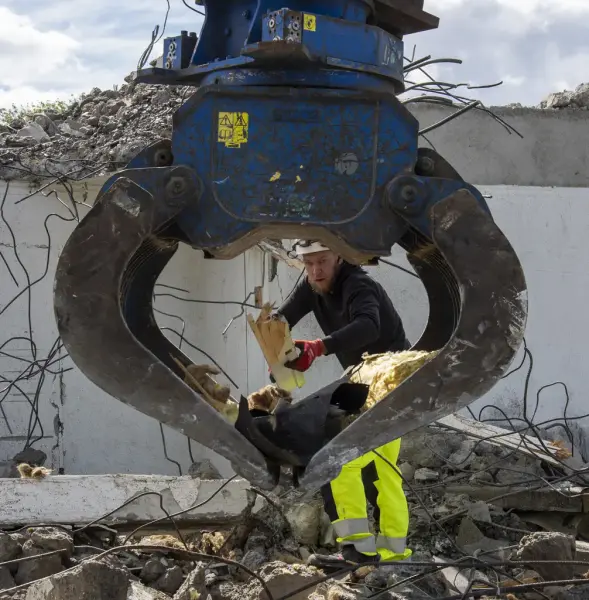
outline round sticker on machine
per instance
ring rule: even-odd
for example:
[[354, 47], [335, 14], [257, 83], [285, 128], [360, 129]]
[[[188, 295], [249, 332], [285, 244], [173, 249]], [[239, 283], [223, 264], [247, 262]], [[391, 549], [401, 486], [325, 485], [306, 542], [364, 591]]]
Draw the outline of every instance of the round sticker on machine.
[[341, 154], [336, 160], [335, 165], [336, 172], [339, 174], [352, 175], [357, 171], [359, 164], [356, 154], [349, 152]]

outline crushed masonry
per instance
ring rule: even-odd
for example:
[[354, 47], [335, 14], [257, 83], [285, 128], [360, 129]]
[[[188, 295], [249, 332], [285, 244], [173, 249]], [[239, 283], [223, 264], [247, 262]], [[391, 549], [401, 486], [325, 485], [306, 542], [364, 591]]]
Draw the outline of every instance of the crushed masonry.
[[[113, 89], [102, 90], [95, 88], [83, 95], [63, 113], [37, 113], [28, 121], [0, 122], [0, 171], [4, 179], [22, 179], [25, 172], [49, 174], [55, 176], [67, 173], [74, 179], [80, 180], [97, 175], [107, 174], [121, 168], [144, 147], [163, 138], [170, 138], [172, 130], [172, 115], [196, 90], [192, 87], [166, 87], [133, 83], [132, 73], [125, 78], [125, 83]], [[554, 110], [568, 109], [585, 110], [589, 109], [589, 83], [579, 85], [574, 91], [564, 91], [551, 94], [535, 108]], [[508, 105], [514, 108], [521, 105]]]
[[[163, 478], [129, 476], [115, 481], [103, 476], [103, 492], [110, 483], [120, 492], [126, 485], [123, 514], [116, 507], [104, 518], [79, 514], [66, 523], [47, 526], [46, 515], [22, 517], [28, 505], [22, 495], [18, 514], [11, 510], [10, 495], [4, 494], [7, 504], [0, 512], [0, 590], [0, 600], [98, 600], [110, 598], [125, 600], [276, 600], [285, 596], [298, 600], [349, 600], [377, 595], [381, 598], [465, 597], [469, 589], [489, 589], [489, 598], [498, 588], [517, 589], [517, 585], [531, 585], [564, 599], [582, 588], [570, 587], [589, 580], [589, 562], [578, 558], [589, 556], [589, 495], [584, 494], [586, 467], [565, 443], [505, 430], [456, 415], [403, 436], [399, 461], [410, 510], [409, 546], [413, 550], [412, 562], [348, 569], [333, 580], [305, 562], [312, 555], [333, 553], [336, 548], [333, 527], [326, 516], [320, 492], [311, 498], [292, 488], [287, 472], [282, 483], [271, 493], [258, 492], [242, 480], [224, 482], [209, 460], [193, 464], [189, 477], [167, 478], [168, 491], [162, 488]], [[377, 402], [433, 355], [408, 352], [367, 358], [356, 378], [369, 386], [371, 404]], [[206, 365], [189, 367], [190, 382], [205, 389], [221, 410], [230, 400], [230, 390], [214, 381], [218, 371]], [[46, 469], [36, 478], [30, 465], [19, 464], [19, 484], [29, 497], [59, 482], [82, 482], [84, 478], [55, 476]], [[150, 487], [161, 495], [161, 506], [175, 514], [187, 490], [203, 512], [191, 515], [190, 505], [184, 506], [175, 519], [160, 518], [160, 500], [150, 505], [136, 495]], [[273, 386], [267, 386], [248, 398], [250, 409], [269, 411], [290, 398]], [[145, 527], [154, 517], [161, 532], [150, 535]], [[61, 486], [62, 505], [67, 508], [72, 503]], [[203, 490], [209, 490], [209, 501], [201, 499]], [[224, 496], [215, 496], [228, 483]], [[97, 489], [95, 484], [85, 484], [87, 489]]]
[[[453, 429], [433, 424], [404, 437], [400, 459], [411, 516], [408, 544], [413, 551], [412, 562], [388, 566], [354, 569], [326, 581], [322, 570], [304, 564], [311, 553], [332, 553], [337, 547], [319, 495], [309, 500], [285, 483], [263, 498], [252, 492], [239, 517], [224, 525], [184, 529], [182, 520], [177, 522], [180, 534], [169, 520], [159, 523], [168, 533], [151, 535], [140, 530], [127, 540], [120, 521], [107, 525], [43, 527], [41, 522], [0, 533], [0, 594], [0, 600], [99, 600], [110, 598], [141, 600], [263, 600], [289, 595], [296, 600], [351, 600], [379, 594], [379, 598], [460, 598], [471, 584], [476, 590], [536, 584], [550, 598], [571, 598], [589, 585], [576, 588], [568, 584], [549, 585], [553, 581], [569, 580], [580, 584], [589, 570], [589, 506], [584, 499], [582, 475], [572, 473], [564, 458], [560, 471], [554, 464], [553, 454], [515, 450], [507, 431], [499, 429], [493, 444], [456, 430], [458, 426], [475, 433], [474, 422], [464, 418], [464, 423], [452, 422]], [[537, 499], [535, 511], [517, 502], [505, 502], [513, 491], [528, 490], [539, 499], [546, 490], [556, 493], [546, 481], [567, 477], [571, 497], [581, 502], [542, 505]], [[61, 476], [51, 474], [42, 480], [30, 480], [28, 486], [45, 486]], [[518, 486], [505, 480], [501, 472], [520, 471]], [[210, 463], [193, 465], [194, 471], [215, 474]], [[487, 490], [486, 499], [480, 499], [480, 490]], [[569, 494], [563, 487], [560, 496]], [[482, 471], [489, 477], [481, 480]]]
[[540, 103], [540, 108], [547, 109], [578, 109], [589, 110], [589, 83], [582, 83], [575, 88], [575, 90], [565, 90], [561, 92], [552, 93]]

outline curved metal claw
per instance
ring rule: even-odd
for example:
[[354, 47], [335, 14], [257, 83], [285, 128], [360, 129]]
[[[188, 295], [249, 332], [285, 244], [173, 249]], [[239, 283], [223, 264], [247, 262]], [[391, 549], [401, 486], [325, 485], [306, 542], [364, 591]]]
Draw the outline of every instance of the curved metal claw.
[[[490, 390], [508, 368], [523, 340], [527, 314], [527, 293], [524, 275], [518, 258], [505, 236], [468, 190], [460, 190], [431, 207], [430, 216], [433, 240], [438, 250], [431, 256], [442, 256], [447, 266], [442, 278], [432, 276], [436, 261], [413, 258], [427, 288], [430, 299], [430, 323], [414, 349], [438, 349], [441, 339], [444, 346], [437, 355], [317, 452], [310, 461], [300, 482], [301, 486], [310, 489], [319, 487], [337, 476], [343, 465], [380, 446], [463, 408]], [[438, 298], [444, 304], [441, 311], [437, 305]]]
[[59, 259], [55, 282], [54, 301], [59, 333], [74, 363], [99, 387], [122, 402], [196, 440], [228, 459], [240, 474], [262, 488], [271, 489], [276, 482], [269, 473], [266, 460], [260, 452], [198, 394], [183, 382], [183, 373], [176, 360], [186, 367], [193, 362], [166, 339], [157, 326], [152, 307], [152, 291], [157, 278], [178, 247], [177, 240], [166, 239], [166, 227], [188, 202], [194, 202], [200, 195], [200, 182], [191, 170], [185, 167], [148, 169], [153, 196], [133, 181], [134, 171], [124, 171], [104, 186], [106, 190], [71, 235]]

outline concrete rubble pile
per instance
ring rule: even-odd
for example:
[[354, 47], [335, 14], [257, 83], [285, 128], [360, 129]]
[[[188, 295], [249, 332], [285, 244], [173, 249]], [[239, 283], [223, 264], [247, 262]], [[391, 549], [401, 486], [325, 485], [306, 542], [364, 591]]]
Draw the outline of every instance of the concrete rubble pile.
[[[238, 520], [224, 529], [183, 532], [180, 538], [169, 521], [165, 533], [138, 532], [129, 539], [110, 527], [65, 528], [37, 526], [0, 534], [0, 590], [14, 590], [0, 594], [0, 600], [165, 600], [266, 600], [287, 597], [297, 600], [350, 600], [368, 597], [390, 599], [447, 598], [496, 597], [495, 589], [523, 585], [544, 584], [537, 590], [529, 589], [511, 598], [551, 598], [559, 600], [589, 597], [589, 583], [582, 585], [589, 570], [589, 531], [581, 487], [577, 487], [574, 474], [563, 484], [554, 459], [501, 444], [501, 439], [481, 440], [438, 426], [429, 426], [404, 437], [399, 466], [405, 480], [411, 516], [408, 545], [413, 549], [412, 563], [354, 568], [329, 580], [323, 570], [305, 564], [311, 553], [331, 553], [337, 548], [333, 530], [325, 514], [320, 494], [310, 498], [287, 486], [280, 486], [271, 493], [248, 492], [248, 503]], [[207, 461], [192, 466], [193, 477], [220, 478], [213, 466]], [[564, 459], [561, 475], [569, 470]], [[263, 579], [266, 590], [252, 572]]]
[[539, 108], [546, 109], [578, 109], [589, 110], [589, 83], [583, 83], [577, 86], [575, 90], [566, 90], [550, 94], [540, 103]]
[[0, 167], [4, 178], [25, 178], [26, 170], [36, 173], [75, 173], [76, 180], [88, 176], [101, 166], [104, 172], [114, 171], [122, 167], [141, 150], [148, 145], [158, 140], [171, 137], [172, 115], [194, 91], [194, 87], [168, 87], [138, 84], [133, 84], [131, 74], [118, 89], [101, 90], [96, 88], [85, 94], [65, 112], [61, 114], [41, 113], [32, 115], [32, 120], [0, 124]]

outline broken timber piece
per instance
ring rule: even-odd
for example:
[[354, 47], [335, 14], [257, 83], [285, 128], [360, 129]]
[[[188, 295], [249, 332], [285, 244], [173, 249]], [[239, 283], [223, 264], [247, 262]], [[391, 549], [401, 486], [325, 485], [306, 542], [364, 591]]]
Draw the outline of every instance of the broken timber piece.
[[301, 388], [305, 382], [303, 373], [285, 367], [284, 363], [296, 357], [296, 349], [292, 340], [288, 324], [284, 321], [270, 318], [272, 308], [269, 304], [265, 304], [256, 320], [248, 313], [248, 322], [254, 334], [277, 385], [284, 390], [290, 392], [296, 388]]

